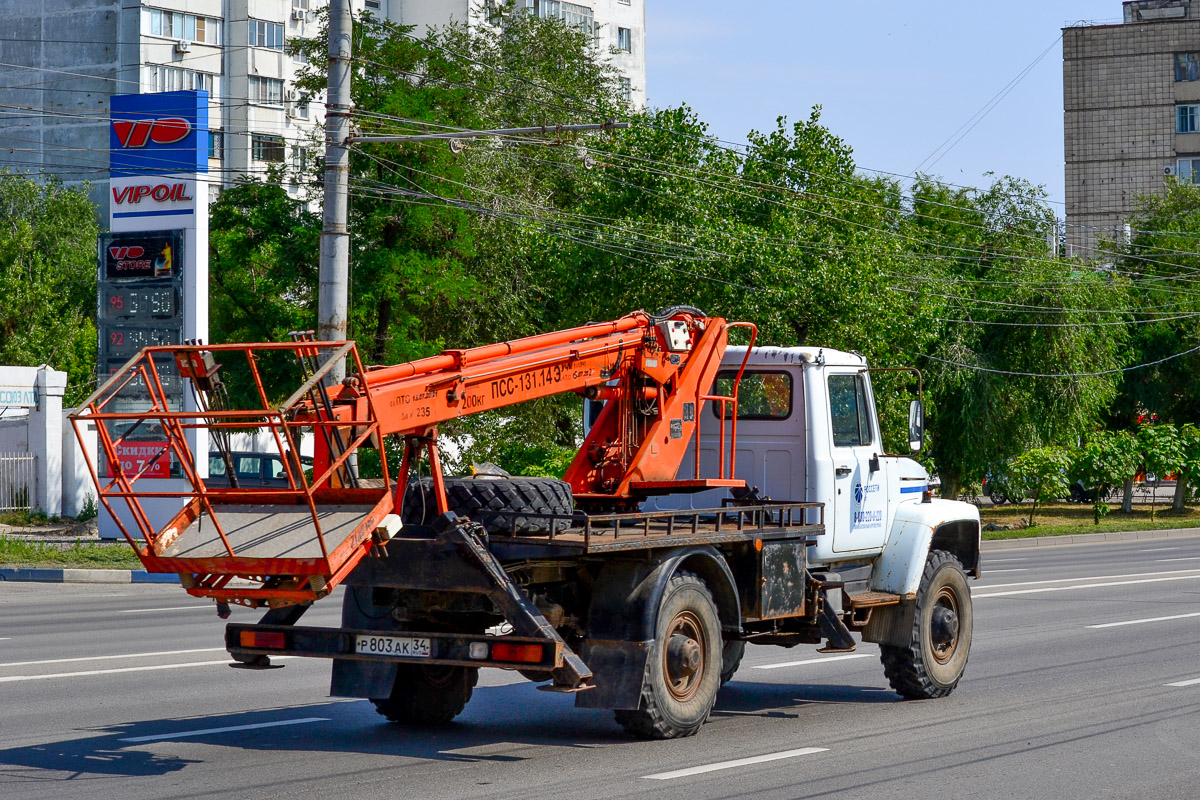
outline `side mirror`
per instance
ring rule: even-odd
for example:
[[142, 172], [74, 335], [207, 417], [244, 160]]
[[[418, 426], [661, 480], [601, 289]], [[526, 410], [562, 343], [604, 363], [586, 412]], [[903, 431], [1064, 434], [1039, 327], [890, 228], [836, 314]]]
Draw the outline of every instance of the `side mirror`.
[[909, 416], [909, 447], [912, 452], [917, 452], [921, 450], [923, 445], [924, 431], [924, 413], [923, 406], [920, 400], [913, 400], [910, 405]]

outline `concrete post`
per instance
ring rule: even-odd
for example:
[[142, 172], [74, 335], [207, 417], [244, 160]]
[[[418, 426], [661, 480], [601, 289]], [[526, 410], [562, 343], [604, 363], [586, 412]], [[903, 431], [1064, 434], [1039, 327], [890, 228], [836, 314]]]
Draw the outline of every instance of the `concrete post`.
[[42, 366], [35, 377], [39, 403], [29, 413], [29, 450], [35, 455], [36, 507], [48, 515], [55, 516], [62, 514], [62, 399], [65, 393], [67, 374]]
[[[348, 201], [349, 154], [345, 143], [350, 133], [351, 95], [351, 53], [352, 21], [349, 0], [332, 0], [329, 5], [328, 82], [325, 125], [325, 173], [323, 191], [323, 228], [320, 240], [319, 272], [318, 323], [317, 339], [327, 341], [343, 341], [347, 339], [349, 262]], [[329, 373], [328, 384], [339, 384], [344, 377], [344, 365], [339, 364]]]

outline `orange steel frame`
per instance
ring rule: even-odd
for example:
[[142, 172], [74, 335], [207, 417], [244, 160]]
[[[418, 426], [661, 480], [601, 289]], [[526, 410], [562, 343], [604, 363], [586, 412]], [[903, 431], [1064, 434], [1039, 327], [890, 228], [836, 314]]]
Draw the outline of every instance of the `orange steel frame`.
[[[458, 350], [396, 366], [364, 369], [353, 342], [318, 342], [154, 347], [141, 351], [85, 402], [85, 410], [71, 417], [77, 433], [83, 420], [95, 420], [102, 452], [115, 473], [106, 484], [88, 459], [102, 502], [149, 571], [191, 574], [189, 593], [253, 605], [304, 602], [327, 594], [372, 549], [374, 530], [388, 513], [398, 511], [414, 462], [427, 453], [439, 512], [448, 509], [436, 438], [439, 422], [570, 391], [607, 402], [564, 476], [582, 508], [626, 510], [648, 495], [745, 484], [736, 478], [737, 380], [728, 396], [710, 393], [727, 346], [730, 328], [746, 327], [753, 348], [756, 326], [680, 312], [670, 318], [687, 324], [689, 348], [671, 352], [657, 318], [638, 311], [620, 319], [472, 349]], [[290, 486], [285, 489], [208, 489], [197, 475], [184, 434], [190, 428], [228, 428], [267, 427], [278, 445]], [[322, 559], [244, 558], [235, 552], [213, 506], [254, 503], [296, 503], [309, 508]], [[244, 355], [262, 407], [248, 410], [170, 411], [155, 366], [155, 356], [174, 358], [185, 378], [200, 353]], [[174, 454], [192, 490], [171, 492], [134, 489], [151, 465], [130, 476], [121, 468], [110, 424], [125, 421], [156, 422], [162, 426], [169, 444], [160, 455]], [[391, 493], [384, 489], [347, 489], [333, 486], [355, 449], [366, 444], [379, 448], [389, 433], [404, 436], [403, 459]], [[297, 356], [327, 355], [319, 369], [278, 408], [271, 408], [253, 353], [266, 350], [293, 350]], [[728, 465], [722, 425], [718, 476], [699, 477], [699, 416], [706, 401], [718, 402], [731, 419]], [[171, 559], [162, 553], [201, 513], [210, 516], [227, 551], [223, 556], [205, 559]], [[346, 541], [331, 552], [322, 532], [317, 507], [330, 503], [371, 503], [372, 509]], [[298, 428], [328, 428], [347, 442], [342, 453], [331, 453], [319, 436], [311, 483], [285, 450], [298, 455]], [[117, 413], [105, 408], [136, 377], [151, 389], [151, 409], [141, 413]], [[155, 497], [187, 499], [183, 509], [160, 531], [154, 531], [140, 500]], [[342, 385], [328, 389], [332, 414], [312, 399], [315, 388], [336, 362], [350, 357], [356, 370]], [[690, 443], [697, 449], [693, 479], [677, 480], [679, 466]], [[124, 500], [144, 546], [114, 512], [113, 501]], [[259, 589], [230, 588], [234, 577], [257, 579]], [[385, 454], [380, 452], [385, 487], [391, 485]]]
[[[180, 573], [190, 594], [251, 605], [296, 603], [316, 599], [331, 591], [372, 547], [374, 530], [392, 509], [392, 495], [384, 489], [352, 489], [333, 486], [334, 476], [344, 468], [353, 450], [379, 436], [379, 426], [372, 401], [365, 403], [363, 416], [328, 420], [306, 400], [308, 393], [339, 360], [350, 357], [360, 372], [364, 370], [353, 343], [333, 342], [150, 347], [131, 359], [95, 392], [71, 418], [76, 434], [82, 438], [81, 424], [95, 422], [100, 452], [112, 475], [106, 481], [84, 447], [85, 460], [98, 488], [99, 499], [148, 571]], [[191, 429], [226, 430], [267, 427], [274, 437], [288, 482], [288, 488], [208, 488], [198, 474], [185, 432]], [[242, 354], [247, 361], [261, 407], [235, 410], [171, 410], [156, 367], [173, 359], [186, 377], [189, 360], [201, 353]], [[321, 558], [247, 558], [235, 552], [216, 508], [256, 503], [305, 506], [311, 516]], [[277, 408], [270, 404], [254, 356], [255, 351], [290, 350], [298, 355], [316, 353], [320, 348], [330, 355], [296, 392]], [[305, 427], [352, 431], [346, 451], [307, 477], [299, 462], [299, 429]], [[131, 430], [116, 436], [113, 427], [124, 423], [161, 425], [166, 445], [136, 472], [127, 473], [116, 450]], [[169, 558], [163, 553], [202, 514], [208, 515], [225, 550], [224, 555], [202, 558]], [[319, 508], [330, 503], [370, 505], [370, 510], [346, 539], [331, 548], [320, 523]], [[157, 460], [174, 456], [188, 487], [178, 490], [147, 490], [137, 486]], [[135, 380], [148, 389], [149, 409], [135, 412], [109, 411], [108, 406]], [[142, 503], [150, 499], [182, 500], [183, 508], [165, 525], [156, 531]], [[247, 579], [260, 584], [259, 588], [229, 587], [233, 579]], [[385, 486], [388, 479], [386, 459], [382, 458]], [[122, 502], [126, 515], [117, 513]]]

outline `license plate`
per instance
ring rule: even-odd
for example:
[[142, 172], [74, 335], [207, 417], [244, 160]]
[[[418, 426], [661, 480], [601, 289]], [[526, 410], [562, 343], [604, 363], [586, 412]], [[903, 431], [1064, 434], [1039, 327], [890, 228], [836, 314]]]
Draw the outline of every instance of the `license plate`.
[[355, 642], [355, 652], [362, 654], [385, 655], [427, 658], [431, 658], [431, 650], [430, 639], [417, 637], [356, 635]]

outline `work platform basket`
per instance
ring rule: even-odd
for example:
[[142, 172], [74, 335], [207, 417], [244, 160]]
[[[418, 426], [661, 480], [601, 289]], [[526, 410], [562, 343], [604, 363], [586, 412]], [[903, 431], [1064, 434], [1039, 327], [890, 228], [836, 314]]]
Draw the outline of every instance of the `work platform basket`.
[[[189, 594], [249, 606], [279, 606], [315, 600], [328, 594], [372, 548], [398, 528], [377, 417], [369, 395], [343, 397], [344, 386], [326, 387], [326, 377], [338, 363], [364, 373], [353, 342], [318, 342], [299, 334], [287, 343], [147, 347], [115, 371], [71, 418], [78, 436], [89, 422], [96, 426], [98, 458], [87, 457], [101, 503], [149, 572], [177, 574]], [[255, 456], [270, 458], [276, 472], [270, 479], [239, 478], [229, 440], [236, 432], [253, 432], [273, 445]], [[354, 452], [377, 451], [383, 480], [363, 481], [350, 461]], [[303, 436], [316, 437], [315, 459], [310, 467], [299, 455]], [[195, 456], [225, 471], [223, 479], [205, 481]], [[283, 400], [274, 403], [270, 386], [300, 386]]]

